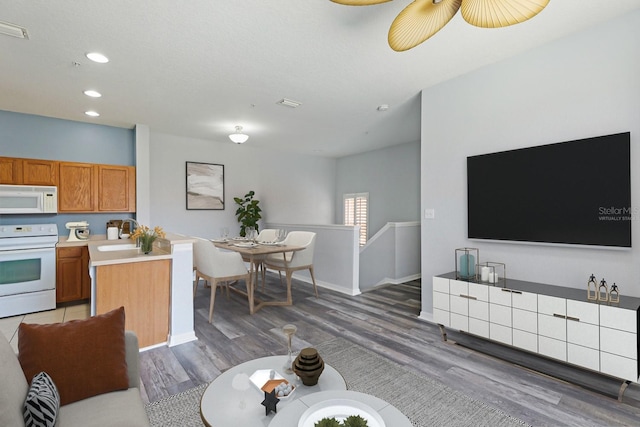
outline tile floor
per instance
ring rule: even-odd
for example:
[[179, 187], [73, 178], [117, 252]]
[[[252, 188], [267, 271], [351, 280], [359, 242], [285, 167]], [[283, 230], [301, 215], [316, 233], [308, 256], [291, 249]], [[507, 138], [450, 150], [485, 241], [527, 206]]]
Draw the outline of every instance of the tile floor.
[[57, 308], [53, 310], [10, 317], [0, 319], [0, 331], [9, 341], [16, 354], [18, 350], [18, 337], [17, 331], [20, 323], [33, 323], [40, 324], [57, 323], [80, 319], [85, 319], [90, 317], [90, 303], [85, 303]]

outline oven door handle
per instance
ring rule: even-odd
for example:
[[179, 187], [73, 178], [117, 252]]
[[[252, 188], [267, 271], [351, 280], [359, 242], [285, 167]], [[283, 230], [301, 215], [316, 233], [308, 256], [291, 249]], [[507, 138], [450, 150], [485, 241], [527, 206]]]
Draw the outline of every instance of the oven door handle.
[[30, 254], [31, 253], [41, 253], [54, 250], [56, 249], [52, 247], [45, 247], [43, 248], [39, 248], [17, 249], [13, 248], [7, 249], [3, 248], [0, 252], [0, 257], [8, 255]]

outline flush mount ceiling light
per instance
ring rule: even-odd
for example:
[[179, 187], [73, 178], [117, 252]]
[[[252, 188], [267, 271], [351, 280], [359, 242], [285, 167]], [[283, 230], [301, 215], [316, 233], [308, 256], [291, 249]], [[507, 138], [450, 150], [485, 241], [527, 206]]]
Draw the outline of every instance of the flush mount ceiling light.
[[95, 52], [91, 52], [86, 54], [86, 57], [91, 60], [98, 63], [105, 63], [109, 62], [109, 60], [105, 55]]
[[101, 115], [98, 112], [90, 110], [91, 111], [86, 111], [85, 114], [92, 117], [98, 117]]
[[243, 133], [242, 132], [242, 126], [236, 126], [235, 129], [235, 133], [229, 135], [230, 140], [237, 144], [241, 144], [247, 141], [249, 137], [249, 136]]
[[98, 98], [102, 96], [101, 93], [98, 92], [94, 90], [85, 90], [83, 93], [89, 97]]
[[0, 34], [23, 39], [28, 39], [28, 34], [26, 29], [10, 23], [4, 22], [0, 22]]
[[[469, 24], [484, 28], [496, 28], [508, 26], [523, 22], [535, 16], [545, 8], [550, 0], [415, 0], [399, 13], [391, 25], [388, 36], [388, 41], [391, 48], [396, 51], [406, 51], [424, 42], [445, 26], [460, 9], [463, 17]], [[392, 0], [330, 0], [336, 3], [346, 5], [359, 6], [379, 4]]]

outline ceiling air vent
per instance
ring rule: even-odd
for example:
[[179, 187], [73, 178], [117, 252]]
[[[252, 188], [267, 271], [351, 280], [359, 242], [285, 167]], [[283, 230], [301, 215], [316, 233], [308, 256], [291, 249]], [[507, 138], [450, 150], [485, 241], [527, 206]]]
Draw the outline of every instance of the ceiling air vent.
[[13, 37], [25, 39], [28, 39], [28, 34], [26, 29], [13, 24], [4, 22], [0, 22], [0, 34], [2, 34]]
[[279, 101], [275, 103], [278, 104], [286, 106], [293, 108], [295, 108], [301, 105], [301, 103], [300, 102], [285, 98], [284, 98]]

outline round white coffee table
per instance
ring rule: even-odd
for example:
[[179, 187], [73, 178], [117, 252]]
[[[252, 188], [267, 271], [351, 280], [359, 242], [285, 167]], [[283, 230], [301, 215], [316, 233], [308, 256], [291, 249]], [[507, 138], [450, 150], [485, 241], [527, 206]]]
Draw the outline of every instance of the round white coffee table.
[[269, 427], [297, 427], [300, 419], [307, 409], [312, 406], [331, 399], [340, 399], [351, 400], [365, 404], [378, 413], [384, 422], [386, 427], [414, 427], [409, 419], [391, 404], [377, 397], [363, 393], [351, 391], [334, 390], [336, 391], [324, 391], [305, 395], [294, 401], [283, 410], [278, 412], [269, 425]]
[[236, 375], [243, 374], [250, 377], [256, 370], [270, 369], [274, 370], [296, 386], [296, 390], [289, 398], [280, 400], [277, 406], [278, 414], [302, 397], [322, 391], [335, 391], [346, 390], [346, 384], [344, 379], [337, 370], [326, 364], [316, 386], [306, 386], [293, 374], [285, 374], [282, 369], [288, 356], [270, 356], [249, 361], [229, 369], [212, 381], [205, 391], [201, 399], [200, 410], [202, 420], [205, 425], [211, 427], [226, 427], [230, 426], [245, 427], [269, 426], [275, 415], [272, 411], [267, 417], [265, 413], [265, 407], [260, 404], [264, 399], [264, 393], [251, 383], [247, 384]]

